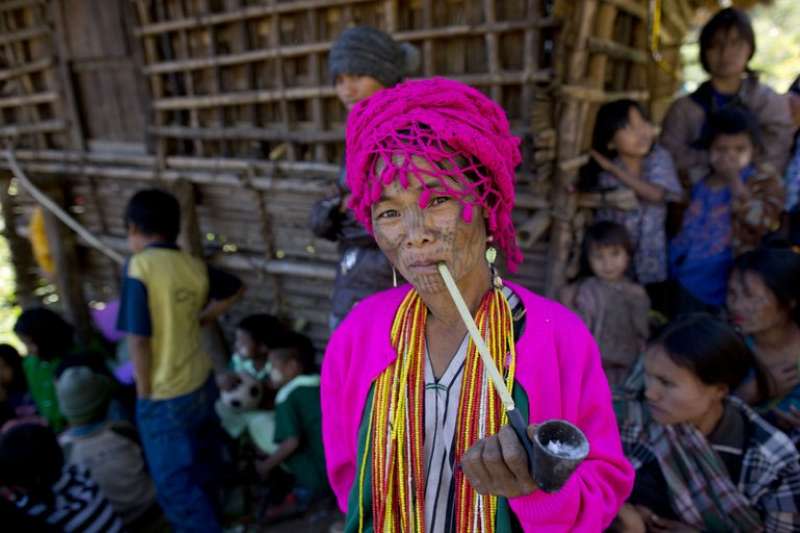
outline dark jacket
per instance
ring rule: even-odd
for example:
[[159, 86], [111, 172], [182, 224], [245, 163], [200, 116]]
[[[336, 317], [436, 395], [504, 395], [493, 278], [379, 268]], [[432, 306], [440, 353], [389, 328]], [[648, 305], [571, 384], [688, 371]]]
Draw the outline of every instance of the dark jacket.
[[339, 243], [340, 258], [332, 298], [331, 324], [332, 330], [348, 314], [353, 305], [363, 298], [377, 292], [392, 287], [393, 279], [391, 265], [372, 237], [355, 218], [351, 210], [341, 211], [340, 206], [347, 197], [348, 191], [344, 179], [343, 169], [338, 182], [339, 193], [335, 196], [318, 201], [312, 208], [311, 219], [311, 229], [316, 236]]

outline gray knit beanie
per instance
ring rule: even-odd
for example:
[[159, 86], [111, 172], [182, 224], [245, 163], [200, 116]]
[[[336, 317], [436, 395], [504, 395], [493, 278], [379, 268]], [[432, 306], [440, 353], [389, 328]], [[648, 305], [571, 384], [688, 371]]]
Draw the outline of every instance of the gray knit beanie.
[[385, 87], [394, 86], [419, 68], [420, 59], [418, 49], [411, 44], [395, 42], [391, 36], [380, 30], [367, 26], [361, 26], [348, 29], [342, 33], [332, 46], [329, 58], [329, 70], [332, 81], [340, 74], [365, 75], [373, 77]]
[[80, 424], [92, 421], [101, 417], [107, 408], [111, 393], [112, 383], [108, 377], [95, 373], [91, 368], [84, 366], [76, 366], [65, 369], [57, 381], [56, 388], [60, 409], [65, 418], [72, 424]]

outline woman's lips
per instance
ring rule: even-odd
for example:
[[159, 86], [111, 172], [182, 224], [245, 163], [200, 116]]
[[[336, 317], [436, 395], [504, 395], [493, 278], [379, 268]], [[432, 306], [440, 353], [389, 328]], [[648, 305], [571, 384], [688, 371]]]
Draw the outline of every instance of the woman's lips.
[[409, 264], [408, 268], [412, 271], [419, 274], [430, 274], [439, 272], [437, 266], [439, 262], [437, 261], [421, 261]]

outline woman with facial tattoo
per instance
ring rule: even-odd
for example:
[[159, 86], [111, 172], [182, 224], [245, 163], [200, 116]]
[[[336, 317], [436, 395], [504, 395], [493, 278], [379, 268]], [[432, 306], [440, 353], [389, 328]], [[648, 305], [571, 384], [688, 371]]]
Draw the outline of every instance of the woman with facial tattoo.
[[[511, 217], [514, 200], [514, 169], [520, 163], [519, 140], [511, 135], [504, 111], [478, 91], [457, 82], [436, 78], [407, 82], [381, 92], [352, 108], [347, 130], [347, 176], [352, 195], [348, 207], [374, 236], [381, 250], [408, 284], [375, 295], [357, 304], [331, 338], [323, 363], [321, 390], [324, 441], [329, 478], [342, 510], [347, 512], [346, 531], [462, 532], [539, 531], [600, 531], [608, 526], [631, 489], [634, 474], [622, 453], [619, 435], [597, 347], [580, 320], [566, 309], [515, 284], [502, 281], [495, 271], [495, 258], [499, 252], [512, 272], [522, 260]], [[442, 277], [443, 265], [451, 274], [488, 348], [489, 355], [533, 436], [536, 425], [551, 419], [566, 419], [583, 431], [591, 447], [588, 455], [559, 492], [548, 493], [533, 480], [521, 438], [510, 428], [498, 392], [485, 366]]]

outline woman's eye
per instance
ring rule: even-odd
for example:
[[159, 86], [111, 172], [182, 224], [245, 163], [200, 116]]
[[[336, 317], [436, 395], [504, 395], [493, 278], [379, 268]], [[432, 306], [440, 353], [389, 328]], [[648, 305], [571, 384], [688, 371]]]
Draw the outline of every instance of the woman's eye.
[[430, 204], [431, 206], [435, 206], [440, 205], [447, 202], [451, 199], [449, 196], [436, 196], [431, 200]]
[[378, 214], [377, 218], [381, 219], [392, 218], [393, 218], [399, 215], [398, 211], [393, 209], [389, 209], [381, 212]]

